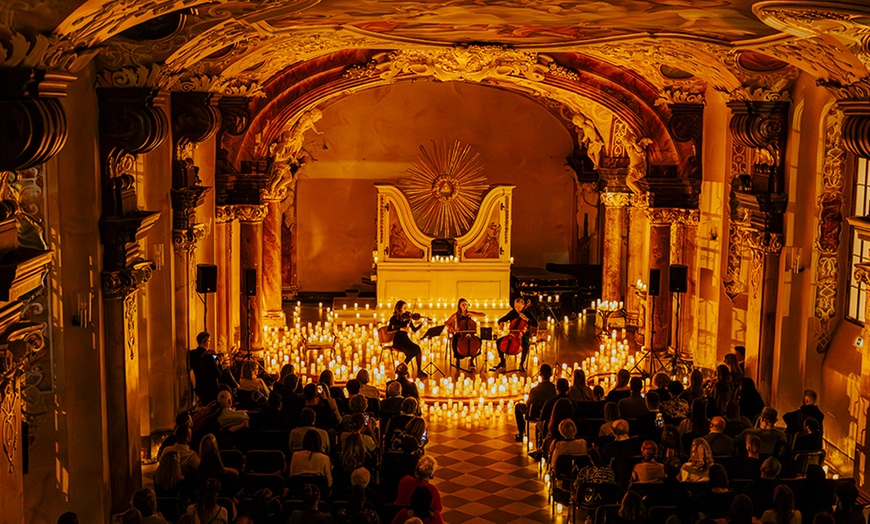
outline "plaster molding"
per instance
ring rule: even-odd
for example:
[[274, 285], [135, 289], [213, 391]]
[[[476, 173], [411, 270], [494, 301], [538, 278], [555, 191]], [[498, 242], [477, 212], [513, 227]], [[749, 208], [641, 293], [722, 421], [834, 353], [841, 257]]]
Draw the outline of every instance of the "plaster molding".
[[605, 191], [600, 194], [601, 202], [607, 207], [614, 207], [621, 208], [629, 205], [630, 201], [630, 193], [607, 192]]
[[235, 218], [241, 222], [248, 223], [262, 223], [268, 213], [268, 205], [260, 205], [238, 204], [239, 205], [225, 206], [226, 207], [232, 207]]

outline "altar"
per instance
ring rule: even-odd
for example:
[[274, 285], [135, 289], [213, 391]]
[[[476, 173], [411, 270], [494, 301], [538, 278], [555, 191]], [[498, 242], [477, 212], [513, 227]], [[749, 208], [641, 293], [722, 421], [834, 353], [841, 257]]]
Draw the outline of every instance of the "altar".
[[404, 300], [421, 309], [432, 309], [434, 304], [444, 304], [446, 310], [452, 308], [461, 297], [471, 302], [494, 307], [510, 307], [511, 229], [511, 198], [513, 185], [493, 185], [483, 192], [479, 205], [473, 209], [473, 219], [463, 234], [453, 237], [444, 237], [425, 233], [418, 223], [411, 202], [398, 186], [390, 184], [376, 184], [378, 212], [377, 217], [376, 250], [373, 254], [378, 307], [389, 308], [398, 300]]

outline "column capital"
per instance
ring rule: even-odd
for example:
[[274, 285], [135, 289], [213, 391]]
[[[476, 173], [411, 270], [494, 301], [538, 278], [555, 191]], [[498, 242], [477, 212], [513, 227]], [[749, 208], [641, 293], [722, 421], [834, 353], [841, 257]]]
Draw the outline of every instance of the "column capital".
[[647, 216], [651, 222], [651, 223], [659, 225], [670, 225], [679, 222], [684, 214], [687, 210], [679, 208], [648, 208], [646, 211]]
[[152, 267], [150, 261], [144, 261], [132, 267], [114, 271], [102, 271], [101, 276], [102, 290], [104, 299], [120, 299], [125, 298], [137, 290], [152, 277]]
[[601, 193], [600, 197], [603, 204], [608, 207], [624, 207], [630, 204], [630, 193], [612, 192], [606, 191]]
[[207, 229], [205, 224], [194, 224], [189, 227], [184, 229], [173, 229], [173, 247], [176, 252], [187, 251], [191, 251], [195, 249], [200, 240], [207, 236]]
[[649, 193], [642, 193], [638, 194], [632, 193], [630, 196], [630, 203], [629, 203], [632, 207], [645, 209], [649, 207]]
[[268, 214], [268, 205], [238, 204], [236, 205], [232, 205], [234, 217], [241, 222], [252, 223], [262, 223], [265, 218]]
[[236, 219], [233, 205], [218, 205], [215, 209], [215, 223], [226, 223], [231, 222]]

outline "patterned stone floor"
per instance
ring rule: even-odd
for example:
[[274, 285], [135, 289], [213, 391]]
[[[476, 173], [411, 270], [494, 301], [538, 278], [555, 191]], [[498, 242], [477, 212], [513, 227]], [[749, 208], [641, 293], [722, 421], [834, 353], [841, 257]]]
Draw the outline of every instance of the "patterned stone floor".
[[430, 423], [428, 427], [430, 443], [426, 451], [437, 459], [439, 466], [433, 481], [442, 494], [445, 522], [456, 523], [560, 522], [567, 522], [567, 508], [562, 515], [550, 513], [545, 484], [536, 463], [527, 456], [524, 445], [514, 441], [515, 427], [512, 414], [506, 420], [503, 416], [495, 427], [486, 427], [479, 424]]

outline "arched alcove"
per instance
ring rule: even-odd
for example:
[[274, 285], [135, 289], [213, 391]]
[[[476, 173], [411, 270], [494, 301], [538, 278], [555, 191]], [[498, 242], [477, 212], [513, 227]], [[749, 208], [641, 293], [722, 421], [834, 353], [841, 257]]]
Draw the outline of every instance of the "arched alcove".
[[370, 272], [375, 231], [375, 182], [396, 182], [419, 157], [421, 145], [431, 150], [433, 141], [450, 145], [457, 140], [478, 152], [489, 183], [515, 184], [513, 203], [513, 254], [517, 265], [543, 267], [546, 262], [568, 262], [576, 229], [574, 213], [574, 179], [564, 160], [574, 149], [573, 139], [563, 123], [541, 105], [519, 94], [483, 85], [456, 82], [404, 82], [362, 91], [327, 105], [316, 128], [323, 134], [308, 133], [305, 146], [313, 159], [300, 172], [297, 190], [297, 270], [300, 291], [342, 290], [360, 282], [360, 278]]

